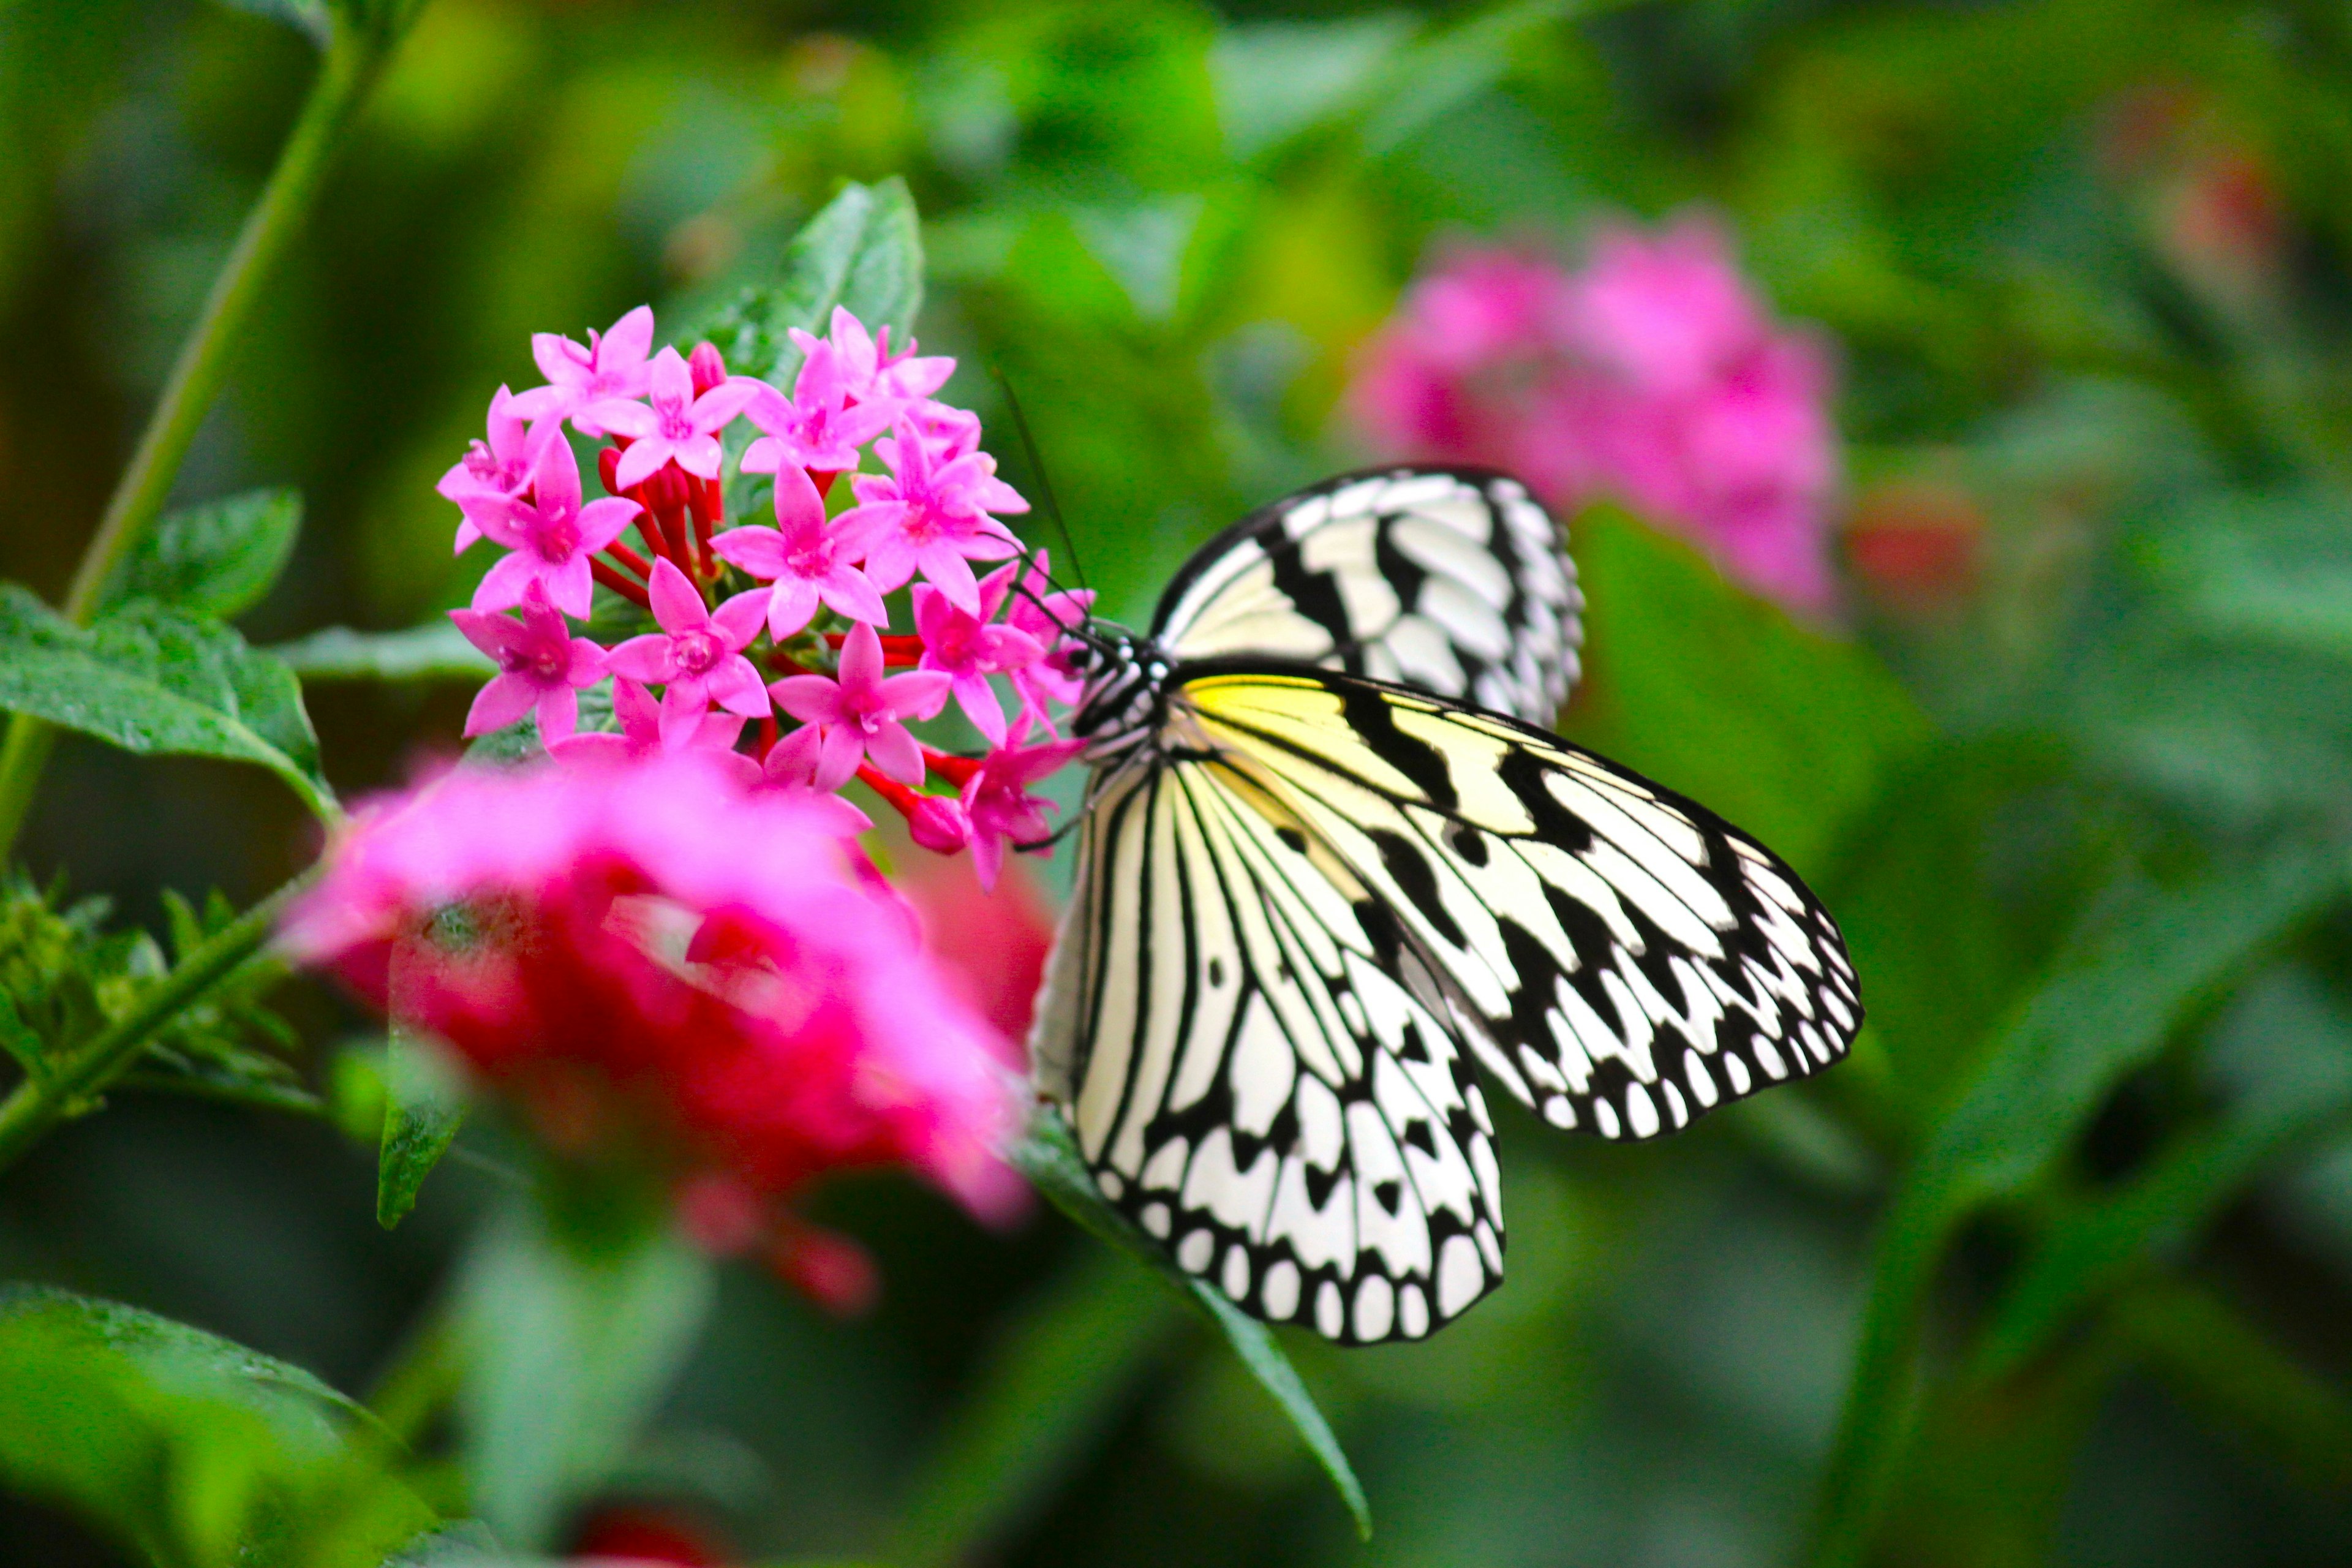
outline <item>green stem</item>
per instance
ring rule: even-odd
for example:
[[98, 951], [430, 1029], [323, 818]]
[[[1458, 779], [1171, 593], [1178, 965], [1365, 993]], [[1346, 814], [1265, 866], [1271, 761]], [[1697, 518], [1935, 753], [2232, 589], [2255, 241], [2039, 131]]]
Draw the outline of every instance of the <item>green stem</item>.
[[132, 1010], [68, 1052], [46, 1072], [22, 1080], [0, 1105], [0, 1172], [14, 1164], [58, 1122], [79, 1111], [127, 1071], [152, 1034], [263, 946], [282, 912], [310, 884], [316, 872], [306, 870], [194, 948], [168, 975], [141, 995]]
[[[140, 441], [77, 568], [63, 610], [76, 625], [88, 625], [100, 609], [107, 584], [152, 529], [205, 414], [218, 395], [257, 304], [315, 204], [324, 174], [396, 38], [396, 34], [339, 26], [327, 47], [299, 119], [177, 358]], [[20, 713], [12, 717], [0, 754], [0, 859], [12, 848], [30, 805], [55, 736], [47, 722]]]

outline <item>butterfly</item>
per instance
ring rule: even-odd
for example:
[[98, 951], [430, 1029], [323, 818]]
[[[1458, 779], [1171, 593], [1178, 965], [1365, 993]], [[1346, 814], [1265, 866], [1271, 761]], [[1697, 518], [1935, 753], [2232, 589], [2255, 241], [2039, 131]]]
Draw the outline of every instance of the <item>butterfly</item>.
[[1049, 962], [1029, 1047], [1039, 1089], [1061, 1106], [1103, 1197], [1247, 1313], [1351, 1344], [1418, 1338], [1457, 1316], [1501, 1282], [1505, 1242], [1487, 1083], [1560, 1128], [1628, 1140], [1678, 1131], [1710, 1108], [1827, 1067], [1847, 1052], [1864, 1013], [1837, 925], [1784, 861], [1702, 806], [1557, 737], [1548, 727], [1577, 676], [1582, 597], [1556, 523], [1519, 482], [1493, 471], [1405, 467], [1342, 476], [1260, 509], [1210, 542], [1170, 582], [1146, 635], [1093, 623], [1076, 661], [1087, 680], [1070, 727], [1089, 763], [1075, 886]]

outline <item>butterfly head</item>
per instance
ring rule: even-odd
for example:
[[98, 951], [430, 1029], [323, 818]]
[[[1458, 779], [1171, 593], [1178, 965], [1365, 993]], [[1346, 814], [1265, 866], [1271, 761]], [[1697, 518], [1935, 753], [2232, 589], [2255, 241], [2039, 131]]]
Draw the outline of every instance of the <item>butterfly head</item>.
[[1116, 743], [1146, 731], [1152, 723], [1173, 662], [1156, 640], [1101, 621], [1089, 626], [1090, 636], [1066, 656], [1071, 668], [1084, 679], [1084, 690], [1070, 728], [1076, 737]]

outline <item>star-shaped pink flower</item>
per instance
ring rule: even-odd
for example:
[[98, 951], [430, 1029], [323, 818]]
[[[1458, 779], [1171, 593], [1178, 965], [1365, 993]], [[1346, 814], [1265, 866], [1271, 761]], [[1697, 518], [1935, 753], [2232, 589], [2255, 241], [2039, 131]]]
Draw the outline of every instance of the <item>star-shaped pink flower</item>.
[[829, 342], [814, 340], [798, 374], [791, 399], [764, 383], [753, 383], [756, 392], [743, 412], [765, 435], [747, 447], [740, 466], [746, 473], [773, 473], [793, 466], [822, 472], [853, 471], [859, 466], [859, 448], [890, 426], [896, 405], [886, 402], [850, 404], [851, 392], [836, 353]]
[[1045, 648], [1034, 637], [1005, 625], [991, 624], [1011, 586], [1018, 563], [996, 571], [978, 585], [979, 605], [977, 615], [954, 605], [943, 592], [927, 584], [915, 586], [912, 596], [917, 630], [924, 646], [919, 667], [949, 674], [957, 703], [993, 746], [1005, 741], [1005, 715], [989, 676], [1020, 671], [1042, 658]]
[[961, 798], [971, 823], [970, 846], [982, 887], [991, 890], [1001, 871], [1007, 845], [1043, 839], [1051, 829], [1045, 815], [1055, 804], [1028, 793], [1031, 784], [1059, 770], [1082, 750], [1087, 742], [1074, 739], [1024, 745], [1030, 725], [1026, 713], [1014, 724], [1004, 744], [992, 748], [961, 788]]
[[688, 363], [673, 348], [665, 346], [655, 358], [649, 370], [649, 405], [627, 399], [603, 400], [588, 406], [586, 416], [610, 434], [628, 437], [632, 443], [620, 456], [615, 483], [621, 490], [635, 487], [674, 460], [682, 470], [706, 479], [719, 477], [722, 454], [717, 433], [738, 416], [758, 393], [769, 390], [763, 384], [748, 379], [723, 382], [697, 396]]
[[[467, 498], [488, 495], [517, 496], [529, 487], [539, 451], [545, 441], [559, 435], [560, 421], [544, 418], [531, 424], [514, 409], [519, 400], [502, 384], [492, 400], [487, 419], [487, 440], [474, 440], [466, 455], [444, 475], [436, 489], [445, 499], [460, 503]], [[456, 552], [460, 554], [482, 535], [473, 521], [462, 518], [456, 535]]]
[[827, 338], [821, 340], [799, 328], [790, 329], [789, 337], [806, 355], [813, 355], [820, 342], [829, 343], [839, 363], [848, 395], [860, 403], [906, 403], [928, 397], [948, 380], [957, 362], [946, 356], [916, 357], [917, 343], [911, 339], [897, 355], [890, 353], [888, 323], [871, 335], [861, 321], [844, 307], [836, 306], [832, 313]]
[[471, 602], [474, 611], [494, 611], [520, 605], [533, 582], [541, 584], [551, 604], [577, 619], [586, 619], [593, 604], [590, 559], [616, 538], [640, 509], [635, 502], [616, 498], [601, 499], [583, 507], [578, 466], [567, 441], [551, 438], [536, 456], [531, 500], [493, 493], [461, 500], [467, 517], [485, 535], [511, 552], [487, 572]]
[[719, 711], [705, 712], [699, 725], [670, 744], [661, 734], [661, 704], [644, 685], [625, 678], [614, 677], [612, 710], [622, 728], [617, 731], [578, 731], [549, 746], [550, 754], [568, 765], [617, 765], [646, 761], [684, 750], [709, 754], [747, 785], [760, 778], [759, 763], [734, 749], [746, 720], [740, 715]]
[[785, 678], [769, 686], [777, 706], [805, 725], [777, 743], [786, 753], [781, 761], [771, 755], [771, 773], [804, 776], [817, 790], [838, 790], [868, 757], [882, 774], [909, 785], [919, 784], [926, 772], [919, 745], [904, 726], [905, 719], [932, 717], [944, 706], [951, 678], [937, 671], [917, 670], [886, 678], [879, 638], [871, 625], [861, 623], [849, 633], [841, 653], [838, 679], [814, 674]]
[[665, 557], [656, 559], [649, 588], [650, 605], [662, 631], [628, 639], [613, 649], [609, 665], [617, 676], [665, 686], [660, 722], [664, 741], [680, 740], [697, 731], [712, 702], [732, 713], [758, 718], [770, 710], [758, 670], [740, 652], [757, 634], [766, 611], [767, 591], [754, 590], [735, 595], [712, 611], [685, 574]]
[[858, 475], [852, 480], [859, 505], [837, 519], [842, 525], [872, 529], [863, 569], [877, 589], [887, 593], [903, 584], [919, 570], [959, 607], [978, 613], [979, 587], [968, 563], [972, 560], [997, 560], [1018, 552], [1019, 545], [990, 510], [1026, 511], [1028, 503], [994, 476], [992, 458], [972, 450], [941, 459], [909, 423], [901, 420], [895, 438], [885, 438], [877, 447], [894, 472], [889, 475]]
[[516, 412], [530, 421], [551, 415], [569, 418], [583, 436], [606, 435], [589, 412], [593, 405], [612, 400], [641, 398], [647, 393], [649, 372], [646, 362], [654, 332], [654, 315], [649, 306], [641, 306], [623, 315], [604, 335], [591, 331], [586, 347], [556, 333], [533, 334], [532, 356], [550, 384], [520, 395]]
[[1035, 638], [1045, 650], [1043, 658], [1011, 673], [1014, 689], [1024, 704], [1052, 732], [1045, 704], [1076, 705], [1085, 680], [1068, 663], [1069, 653], [1080, 645], [1073, 634], [1087, 625], [1096, 595], [1093, 590], [1055, 591], [1050, 583], [1048, 552], [1041, 549], [1014, 593], [1004, 623]]
[[780, 641], [807, 626], [821, 602], [852, 619], [886, 626], [888, 615], [881, 595], [861, 572], [849, 563], [862, 552], [855, 536], [827, 523], [824, 503], [805, 471], [793, 465], [778, 474], [772, 500], [779, 527], [748, 526], [728, 530], [711, 540], [712, 552], [758, 579], [774, 583], [766, 619], [772, 637]]
[[497, 662], [500, 671], [477, 694], [463, 732], [469, 737], [501, 729], [534, 709], [542, 740], [551, 744], [572, 733], [577, 724], [578, 691], [599, 681], [608, 669], [606, 650], [590, 639], [572, 637], [566, 620], [535, 584], [522, 602], [520, 620], [498, 612], [451, 610], [450, 617], [468, 641]]

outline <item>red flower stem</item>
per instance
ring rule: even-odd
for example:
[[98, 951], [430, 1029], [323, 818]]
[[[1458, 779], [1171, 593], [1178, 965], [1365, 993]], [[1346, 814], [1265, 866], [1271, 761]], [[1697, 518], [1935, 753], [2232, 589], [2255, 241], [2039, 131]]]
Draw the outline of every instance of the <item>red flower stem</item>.
[[670, 545], [670, 558], [690, 577], [699, 577], [695, 554], [690, 541], [690, 527], [682, 507], [673, 506], [661, 512], [661, 522]]
[[603, 559], [592, 557], [590, 563], [592, 574], [596, 580], [642, 608], [650, 609], [649, 596], [643, 584], [630, 578]]
[[921, 798], [915, 791], [896, 780], [884, 775], [868, 763], [861, 763], [856, 776], [904, 816], [911, 817]]
[[755, 754], [763, 762], [769, 752], [780, 740], [779, 727], [772, 711], [761, 719]]
[[688, 500], [701, 574], [705, 578], [716, 579], [718, 570], [710, 545], [714, 525], [723, 515], [723, 502], [717, 479], [695, 479], [689, 477]]
[[[887, 666], [894, 668], [912, 668], [918, 664], [925, 648], [919, 636], [908, 634], [886, 634], [879, 637]], [[837, 650], [845, 645], [847, 634], [825, 634], [828, 644]]]
[[978, 772], [982, 764], [979, 760], [941, 752], [925, 746], [921, 751], [928, 769], [959, 788]]
[[767, 658], [771, 668], [787, 674], [799, 675], [820, 673], [810, 669], [782, 651], [772, 649]]
[[806, 470], [814, 487], [821, 500], [826, 498], [837, 474], [834, 471]]
[[640, 579], [650, 580], [651, 563], [632, 549], [616, 540], [606, 547], [606, 552], [623, 566], [635, 573]]
[[626, 491], [627, 499], [636, 501], [640, 509], [635, 521], [653, 557], [659, 559], [670, 558], [657, 517], [645, 503], [642, 485]]

